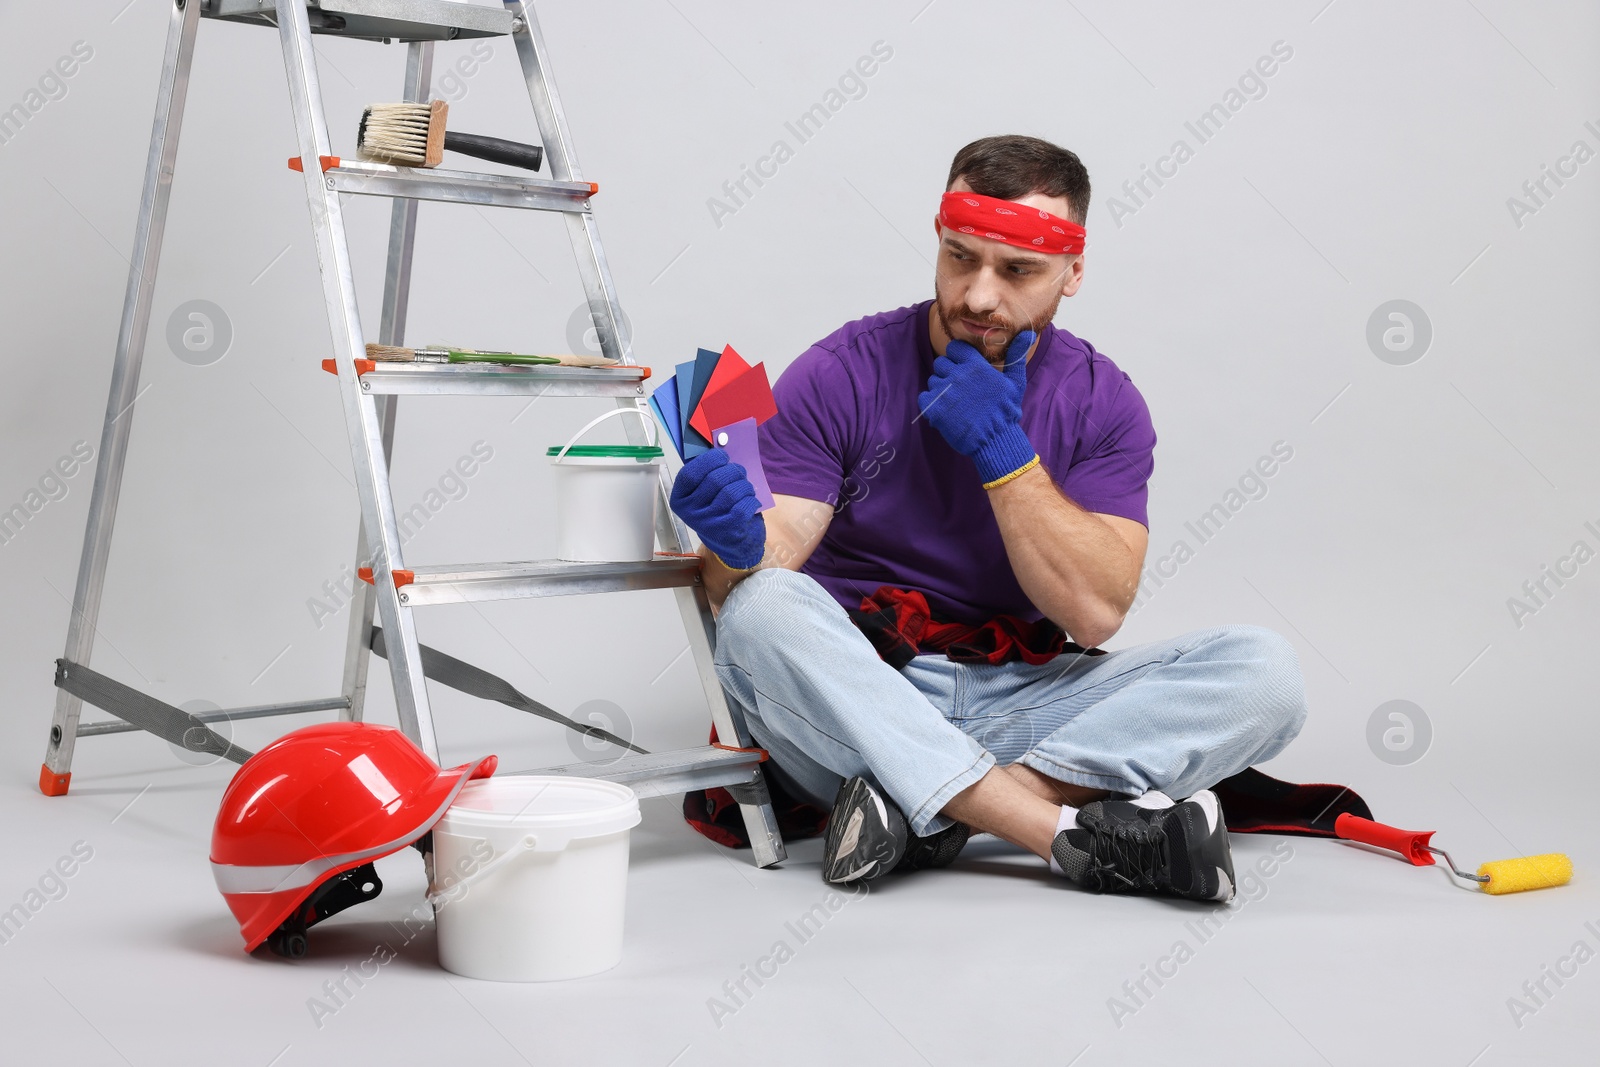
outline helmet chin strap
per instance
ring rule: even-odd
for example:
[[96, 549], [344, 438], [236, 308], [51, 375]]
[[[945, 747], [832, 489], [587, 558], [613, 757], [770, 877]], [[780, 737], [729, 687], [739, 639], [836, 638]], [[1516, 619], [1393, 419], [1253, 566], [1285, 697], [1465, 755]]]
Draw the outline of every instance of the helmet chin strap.
[[308, 952], [307, 929], [324, 919], [379, 895], [383, 886], [371, 862], [341, 873], [318, 886], [302, 904], [268, 936], [265, 943], [274, 954], [291, 959], [303, 958]]

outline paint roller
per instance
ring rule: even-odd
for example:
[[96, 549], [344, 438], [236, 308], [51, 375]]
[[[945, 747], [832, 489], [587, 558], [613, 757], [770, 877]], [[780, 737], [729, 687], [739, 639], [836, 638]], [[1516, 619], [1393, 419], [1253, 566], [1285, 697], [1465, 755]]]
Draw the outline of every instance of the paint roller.
[[1457, 877], [1475, 882], [1486, 893], [1497, 895], [1563, 885], [1571, 881], [1573, 871], [1570, 858], [1563, 854], [1547, 854], [1483, 863], [1475, 874], [1457, 869], [1447, 852], [1428, 843], [1436, 831], [1408, 831], [1342, 812], [1336, 819], [1334, 829], [1338, 837], [1396, 852], [1417, 866], [1435, 865], [1434, 855], [1442, 856], [1448, 869]]

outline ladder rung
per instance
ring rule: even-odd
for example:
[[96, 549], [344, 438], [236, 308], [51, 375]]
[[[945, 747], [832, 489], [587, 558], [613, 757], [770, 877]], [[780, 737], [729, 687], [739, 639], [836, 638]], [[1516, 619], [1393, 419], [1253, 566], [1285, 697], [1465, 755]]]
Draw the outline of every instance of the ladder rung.
[[526, 771], [502, 772], [523, 775], [561, 775], [601, 779], [628, 784], [640, 798], [676, 794], [698, 789], [751, 782], [762, 756], [757, 753], [711, 747], [707, 748], [625, 755], [611, 762], [587, 762]]
[[590, 182], [568, 182], [477, 172], [404, 167], [341, 158], [324, 172], [325, 179], [336, 191], [349, 194], [395, 197], [467, 204], [565, 212], [586, 212], [590, 210], [589, 198], [598, 192], [598, 185]]
[[401, 600], [412, 606], [678, 587], [692, 585], [699, 580], [700, 562], [698, 556], [658, 554], [654, 560], [630, 562], [571, 562], [560, 560], [546, 560], [458, 565], [412, 566], [413, 580], [401, 589]]
[[374, 395], [596, 396], [605, 397], [643, 397], [646, 393], [644, 382], [650, 377], [651, 368], [642, 366], [608, 367], [569, 367], [550, 365], [520, 366], [498, 366], [490, 364], [452, 364], [376, 361], [372, 369], [359, 372], [362, 391]]
[[[416, 41], [440, 41], [509, 35], [515, 28], [514, 18], [505, 8], [487, 7], [443, 0], [308, 0], [308, 11], [312, 33], [373, 40]], [[268, 27], [275, 25], [273, 0], [204, 0], [202, 16]]]

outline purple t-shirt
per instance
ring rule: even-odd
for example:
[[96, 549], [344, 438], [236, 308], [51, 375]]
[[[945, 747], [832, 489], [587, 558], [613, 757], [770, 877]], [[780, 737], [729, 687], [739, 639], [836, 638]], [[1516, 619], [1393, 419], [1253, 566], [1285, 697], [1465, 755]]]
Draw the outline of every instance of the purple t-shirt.
[[[854, 610], [882, 584], [922, 591], [936, 614], [978, 625], [999, 613], [1033, 620], [1042, 617], [1016, 581], [992, 507], [972, 460], [954, 450], [920, 412], [917, 395], [926, 389], [935, 357], [928, 332], [929, 301], [848, 323], [804, 352], [783, 372], [773, 390], [779, 412], [758, 428], [762, 463], [772, 492], [835, 504], [831, 525], [803, 568], [843, 605]], [[1021, 424], [1050, 475], [1067, 497], [1085, 510], [1122, 516], [1147, 525], [1147, 489], [1156, 438], [1145, 401], [1127, 374], [1080, 337], [1048, 325], [1028, 366]]]

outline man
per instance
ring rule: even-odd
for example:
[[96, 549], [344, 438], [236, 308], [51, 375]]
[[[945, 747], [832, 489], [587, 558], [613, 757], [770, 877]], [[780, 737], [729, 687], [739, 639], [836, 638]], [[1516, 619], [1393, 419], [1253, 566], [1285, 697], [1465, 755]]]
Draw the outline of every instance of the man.
[[830, 810], [822, 877], [837, 884], [950, 863], [972, 831], [992, 833], [1042, 857], [1053, 871], [1092, 891], [1156, 892], [1225, 903], [1235, 891], [1226, 827], [1211, 784], [1277, 754], [1298, 733], [1305, 716], [1303, 685], [1293, 647], [1275, 632], [1254, 626], [1220, 626], [1112, 653], [1098, 649], [1118, 631], [1135, 596], [1147, 543], [1147, 488], [1155, 437], [1145, 403], [1127, 375], [1086, 342], [1051, 324], [1060, 302], [1080, 289], [1090, 180], [1076, 154], [1030, 136], [976, 140], [955, 156], [935, 224], [939, 239], [934, 300], [849, 323], [799, 356], [775, 386], [778, 414], [760, 427], [759, 449], [776, 506], [761, 514], [745, 471], [716, 447], [685, 464], [674, 484], [671, 507], [703, 540], [704, 580], [717, 614], [716, 669], [782, 786]]

